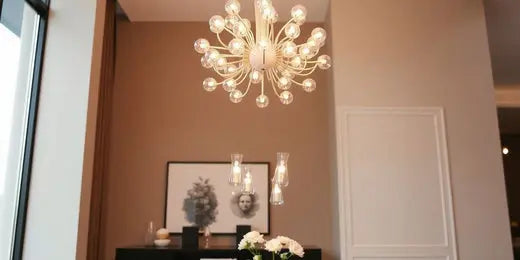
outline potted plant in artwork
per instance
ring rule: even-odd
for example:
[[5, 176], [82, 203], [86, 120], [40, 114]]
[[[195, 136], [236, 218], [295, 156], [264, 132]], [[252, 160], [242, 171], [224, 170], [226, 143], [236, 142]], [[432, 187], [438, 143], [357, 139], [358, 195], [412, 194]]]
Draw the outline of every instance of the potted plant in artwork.
[[199, 177], [199, 181], [193, 183], [193, 187], [187, 191], [187, 198], [184, 199], [183, 208], [186, 215], [186, 220], [191, 223], [199, 227], [203, 233], [205, 238], [205, 247], [209, 247], [209, 238], [211, 234], [209, 226], [216, 221], [216, 217], [218, 213], [217, 207], [218, 203], [214, 187], [210, 184], [210, 180]]
[[[275, 238], [268, 241], [265, 241], [260, 233], [256, 231], [252, 231], [247, 233], [240, 242], [238, 248], [240, 250], [248, 250], [253, 256], [253, 260], [262, 260], [261, 252], [259, 248], [263, 245], [265, 250], [272, 253], [272, 259], [274, 260], [277, 254], [281, 260], [287, 260], [294, 256], [299, 256], [297, 257], [303, 258], [304, 254], [304, 250], [302, 246], [296, 241], [288, 237], [283, 236], [279, 236]], [[282, 251], [283, 249], [288, 249]]]

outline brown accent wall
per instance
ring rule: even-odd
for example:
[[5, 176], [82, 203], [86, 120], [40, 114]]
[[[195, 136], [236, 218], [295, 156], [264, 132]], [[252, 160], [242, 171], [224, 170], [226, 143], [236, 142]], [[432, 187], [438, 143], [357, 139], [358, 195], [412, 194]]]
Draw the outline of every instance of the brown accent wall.
[[[282, 207], [271, 207], [271, 229], [273, 235], [288, 235], [305, 244], [323, 248], [325, 259], [329, 258], [332, 251], [332, 204], [330, 168], [328, 143], [330, 131], [327, 100], [329, 93], [327, 73], [319, 72], [314, 76], [319, 85], [316, 92], [309, 94], [299, 89], [294, 91], [295, 102], [286, 107], [271, 95], [271, 105], [263, 110], [257, 108], [254, 101], [259, 89], [253, 89], [241, 104], [232, 104], [229, 100], [227, 93], [220, 89], [212, 93], [205, 92], [201, 85], [203, 79], [211, 74], [200, 66], [200, 56], [193, 51], [193, 41], [200, 37], [214, 39], [206, 23], [139, 23], [119, 22], [117, 29], [116, 70], [113, 98], [108, 177], [103, 216], [103, 241], [106, 259], [113, 259], [116, 247], [142, 244], [147, 221], [153, 221], [158, 224], [163, 223], [167, 161], [228, 161], [230, 152], [243, 152], [247, 161], [270, 161], [274, 166], [277, 151], [291, 152], [290, 165], [291, 182], [284, 194], [286, 202]], [[214, 243], [221, 245], [231, 245], [235, 240], [231, 237], [214, 237]], [[314, 26], [304, 27], [303, 36], [307, 37]]]

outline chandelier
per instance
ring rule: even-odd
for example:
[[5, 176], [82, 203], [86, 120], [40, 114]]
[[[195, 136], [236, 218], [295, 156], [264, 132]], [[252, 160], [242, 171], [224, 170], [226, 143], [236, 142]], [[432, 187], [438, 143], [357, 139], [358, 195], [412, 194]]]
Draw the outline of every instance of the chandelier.
[[[315, 28], [308, 39], [299, 45], [294, 42], [301, 35], [300, 26], [306, 21], [307, 9], [301, 5], [294, 6], [291, 10], [291, 19], [276, 33], [274, 27], [279, 17], [270, 0], [255, 0], [255, 25], [257, 33], [253, 34], [250, 20], [239, 15], [241, 7], [239, 0], [228, 0], [225, 5], [226, 17], [215, 15], [209, 20], [210, 30], [215, 33], [218, 41], [218, 46], [211, 45], [207, 39], [198, 39], [194, 45], [196, 51], [202, 55], [201, 63], [204, 68], [212, 69], [223, 79], [218, 81], [210, 76], [203, 81], [203, 88], [210, 93], [220, 86], [229, 93], [230, 102], [239, 103], [250, 91], [251, 87], [261, 88], [256, 99], [257, 107], [264, 108], [269, 105], [269, 98], [266, 94], [266, 89], [270, 84], [274, 93], [281, 103], [287, 105], [292, 103], [294, 98], [290, 90], [293, 85], [299, 86], [306, 92], [313, 92], [316, 88], [316, 81], [308, 77], [318, 68], [325, 70], [331, 68], [331, 58], [327, 55], [322, 55], [316, 58], [321, 47], [325, 46], [326, 32], [323, 28]], [[221, 36], [223, 32], [229, 33], [233, 38], [228, 44], [224, 43]]]

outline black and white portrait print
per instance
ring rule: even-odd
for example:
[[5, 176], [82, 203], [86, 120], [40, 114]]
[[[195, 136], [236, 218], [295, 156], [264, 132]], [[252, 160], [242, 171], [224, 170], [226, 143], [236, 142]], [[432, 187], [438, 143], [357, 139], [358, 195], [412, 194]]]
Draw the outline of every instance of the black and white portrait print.
[[248, 193], [242, 193], [238, 192], [238, 193], [232, 195], [230, 203], [230, 207], [235, 216], [248, 219], [254, 217], [260, 206], [258, 202], [258, 194], [256, 193], [252, 194]]

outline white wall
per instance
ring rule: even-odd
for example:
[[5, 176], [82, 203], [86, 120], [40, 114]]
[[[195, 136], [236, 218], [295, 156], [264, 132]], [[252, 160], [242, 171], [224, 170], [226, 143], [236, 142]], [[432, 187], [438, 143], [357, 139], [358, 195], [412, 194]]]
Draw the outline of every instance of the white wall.
[[[413, 109], [420, 107], [439, 107], [444, 110], [447, 142], [447, 161], [453, 196], [455, 231], [459, 260], [511, 260], [512, 254], [504, 181], [501, 159], [495, 102], [483, 7], [480, 0], [401, 0], [387, 1], [365, 0], [331, 0], [331, 18], [334, 65], [334, 88], [337, 119], [336, 126], [342, 122], [341, 112], [346, 107], [403, 107]], [[366, 141], [371, 137], [389, 136], [390, 128], [381, 127], [374, 132], [362, 131], [349, 138], [349, 130], [364, 129], [363, 121], [355, 120], [350, 123], [351, 128], [338, 127], [339, 165], [347, 165], [345, 169], [339, 168], [340, 182], [346, 178], [348, 170], [352, 176], [371, 177], [360, 174], [371, 166], [370, 171], [365, 173], [381, 177], [390, 168], [410, 169], [419, 157], [415, 154], [408, 160], [402, 160], [414, 147], [399, 144], [392, 140], [381, 139], [381, 145], [374, 144], [373, 150], [390, 146], [387, 157], [399, 160], [382, 160], [383, 156], [378, 152], [373, 154], [377, 160], [372, 161], [369, 153], [365, 159], [351, 155], [364, 151], [362, 142], [353, 147], [341, 142], [341, 138]], [[396, 218], [394, 210], [400, 209], [406, 214], [425, 209], [412, 204], [405, 208], [396, 201], [385, 204], [373, 197], [389, 199], [402, 195], [402, 200], [414, 199], [408, 194], [400, 194], [398, 190], [386, 190], [365, 179], [360, 179], [353, 187], [351, 199], [340, 193], [340, 205], [348, 209], [348, 198], [355, 205], [373, 206], [372, 211], [362, 211], [356, 206], [346, 213], [364, 216], [369, 213], [382, 214], [377, 218], [367, 219], [363, 222], [353, 222], [353, 229], [347, 229], [348, 222], [345, 214], [341, 214], [341, 230], [345, 231], [339, 248], [351, 247], [357, 243], [352, 237], [354, 230], [367, 234], [371, 233], [370, 227], [380, 227], [379, 220]], [[425, 234], [438, 232], [440, 228], [432, 225], [415, 239], [407, 240], [410, 234], [404, 229], [395, 229], [393, 233], [385, 233], [383, 238], [363, 237], [363, 243], [384, 247], [365, 248], [362, 252], [344, 251], [344, 259], [355, 259], [361, 255], [372, 259], [410, 259], [414, 246], [425, 247], [437, 237], [421, 237]], [[435, 253], [417, 250], [416, 255], [420, 259], [446, 259], [447, 252]], [[425, 194], [433, 195], [427, 184], [407, 178], [412, 189], [416, 185], [423, 185]], [[407, 135], [422, 135], [427, 128], [420, 124], [417, 128], [407, 129]], [[391, 113], [381, 119], [385, 122], [392, 122]], [[425, 135], [419, 141], [426, 145], [430, 138]], [[346, 153], [344, 149], [354, 149], [353, 154]], [[441, 218], [449, 217], [449, 211], [445, 212]], [[427, 174], [431, 168], [416, 174]], [[386, 207], [389, 213], [384, 213], [381, 207]], [[375, 192], [374, 196], [365, 196], [370, 192]], [[425, 219], [415, 219], [420, 223]], [[394, 246], [400, 243], [405, 247]]]
[[94, 25], [96, 9], [96, 1], [86, 0], [53, 0], [51, 4], [42, 80], [33, 165], [24, 252], [24, 259], [48, 259], [65, 260], [76, 259], [83, 167], [88, 102], [93, 51]]

